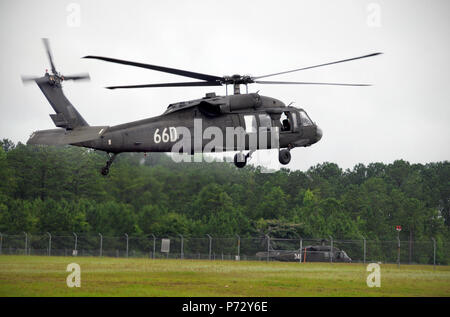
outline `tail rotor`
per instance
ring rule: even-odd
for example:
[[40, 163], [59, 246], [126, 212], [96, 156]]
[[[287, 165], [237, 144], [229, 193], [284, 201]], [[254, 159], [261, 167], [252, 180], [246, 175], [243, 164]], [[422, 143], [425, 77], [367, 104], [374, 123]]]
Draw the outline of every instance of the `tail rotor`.
[[65, 76], [57, 71], [53, 59], [53, 57], [48, 38], [43, 38], [42, 40], [48, 57], [51, 69], [51, 73], [49, 73], [47, 69], [44, 77], [30, 76], [22, 76], [22, 82], [25, 84], [32, 82], [36, 82], [38, 80], [43, 79], [47, 79], [50, 84], [58, 84], [60, 85], [62, 81], [73, 80], [73, 81], [82, 80], [90, 80], [90, 77], [88, 73], [83, 73]]

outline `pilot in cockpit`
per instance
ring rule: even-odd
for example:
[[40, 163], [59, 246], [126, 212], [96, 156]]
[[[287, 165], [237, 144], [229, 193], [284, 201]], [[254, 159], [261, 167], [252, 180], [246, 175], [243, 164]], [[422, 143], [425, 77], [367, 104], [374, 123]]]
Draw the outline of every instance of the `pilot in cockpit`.
[[291, 129], [291, 124], [288, 116], [287, 113], [284, 113], [285, 118], [282, 121], [282, 129], [280, 130], [285, 131], [290, 131]]

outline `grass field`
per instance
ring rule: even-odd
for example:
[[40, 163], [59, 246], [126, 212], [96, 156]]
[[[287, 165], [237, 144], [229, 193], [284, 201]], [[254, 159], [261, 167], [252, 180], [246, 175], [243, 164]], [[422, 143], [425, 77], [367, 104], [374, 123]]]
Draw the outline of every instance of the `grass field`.
[[[193, 260], [164, 260], [112, 258], [15, 256], [0, 256], [0, 296], [225, 296], [265, 296], [269, 297], [282, 296], [450, 296], [450, 267], [436, 267], [435, 272], [431, 266], [402, 265], [399, 270], [396, 265], [381, 264], [381, 288], [369, 288], [366, 284], [366, 279], [369, 273], [363, 264], [351, 264], [259, 262], [245, 262]], [[66, 266], [73, 261], [81, 266], [81, 288], [69, 288], [66, 284]]]

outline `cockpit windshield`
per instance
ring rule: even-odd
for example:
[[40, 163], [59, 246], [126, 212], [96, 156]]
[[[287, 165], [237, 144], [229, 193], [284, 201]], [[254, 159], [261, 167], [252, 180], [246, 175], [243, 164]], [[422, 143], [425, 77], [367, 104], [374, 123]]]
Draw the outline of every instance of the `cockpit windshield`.
[[312, 126], [313, 124], [311, 120], [307, 114], [302, 110], [299, 111], [300, 120], [300, 124], [303, 126]]

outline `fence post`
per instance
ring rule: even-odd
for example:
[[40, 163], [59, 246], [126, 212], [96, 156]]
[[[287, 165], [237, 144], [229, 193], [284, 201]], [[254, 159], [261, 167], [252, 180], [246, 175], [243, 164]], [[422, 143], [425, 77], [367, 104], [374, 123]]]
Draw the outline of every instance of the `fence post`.
[[77, 251], [77, 235], [74, 231], [73, 234], [75, 238], [74, 250]]
[[431, 238], [433, 242], [433, 268], [435, 271], [436, 266], [435, 268], [436, 264], [436, 241], [434, 237]]
[[33, 235], [30, 232], [28, 239], [28, 255], [31, 255], [32, 243], [32, 239]]
[[154, 234], [150, 234], [153, 238], [153, 252], [152, 256], [153, 260], [155, 258], [156, 242], [156, 238]]
[[2, 253], [2, 245], [3, 235], [0, 231], [0, 256]]
[[208, 236], [209, 240], [209, 260], [211, 260], [211, 255], [212, 243], [212, 239], [211, 235], [207, 234], [206, 235]]
[[399, 235], [399, 231], [397, 231], [398, 233], [397, 239], [398, 243], [397, 261], [398, 267], [399, 269], [400, 265], [400, 249], [401, 245]]
[[333, 237], [330, 235], [329, 237], [331, 241], [330, 254], [330, 263], [334, 262], [333, 261]]
[[48, 253], [48, 256], [51, 256], [51, 243], [52, 237], [50, 233], [48, 231], [47, 233], [49, 237], [49, 244], [48, 251], [49, 249]]
[[181, 245], [180, 256], [182, 260], [184, 257], [184, 247], [183, 242], [184, 244], [184, 239], [182, 234], [179, 234], [179, 235], [181, 238]]
[[28, 243], [28, 236], [26, 232], [23, 232], [25, 236], [25, 255], [27, 255]]
[[266, 259], [268, 263], [269, 260], [270, 254], [270, 239], [269, 235], [265, 234], [267, 235], [265, 235], [267, 239], [267, 255]]
[[300, 238], [300, 242], [299, 257], [299, 263], [302, 263], [302, 248], [303, 250], [302, 242], [302, 238]]
[[129, 246], [129, 242], [128, 235], [129, 234], [125, 233], [126, 239], [126, 256], [128, 259]]
[[240, 236], [236, 234], [236, 235], [238, 239], [237, 248], [237, 253], [238, 259], [240, 262]]
[[410, 229], [409, 244], [409, 251], [408, 260], [408, 264], [411, 264], [412, 258], [412, 244], [411, 235], [411, 231]]
[[101, 233], [99, 233], [100, 239], [100, 258], [102, 255], [102, 249], [103, 237]]
[[363, 237], [363, 262], [365, 265], [366, 261], [366, 240], [364, 236]]

